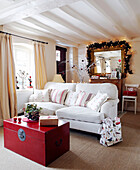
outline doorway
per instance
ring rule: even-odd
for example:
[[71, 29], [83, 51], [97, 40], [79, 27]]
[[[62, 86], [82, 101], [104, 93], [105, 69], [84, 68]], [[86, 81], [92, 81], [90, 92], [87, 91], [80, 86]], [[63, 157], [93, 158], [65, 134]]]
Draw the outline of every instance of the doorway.
[[56, 65], [57, 69], [56, 67], [57, 73], [57, 74], [61, 74], [62, 77], [65, 82], [66, 82], [66, 55], [67, 49], [65, 48], [61, 48], [63, 47], [56, 46]]

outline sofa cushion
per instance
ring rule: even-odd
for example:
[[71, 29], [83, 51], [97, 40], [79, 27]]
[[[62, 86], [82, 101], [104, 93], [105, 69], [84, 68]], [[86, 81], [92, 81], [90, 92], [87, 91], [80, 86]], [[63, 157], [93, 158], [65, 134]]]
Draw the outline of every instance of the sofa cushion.
[[42, 116], [42, 114], [45, 115], [54, 115], [56, 110], [66, 107], [66, 106], [61, 104], [49, 102], [27, 102], [29, 103], [25, 103], [25, 109], [27, 106], [27, 104], [32, 104], [33, 103], [37, 104], [37, 107], [42, 107], [41, 114]]
[[79, 93], [75, 92], [70, 90], [67, 94], [65, 102], [65, 105], [70, 106], [76, 105], [75, 104], [77, 100], [78, 96]]
[[99, 92], [95, 95], [97, 96], [95, 96], [87, 103], [87, 107], [92, 109], [94, 111], [100, 112], [98, 111], [102, 108], [101, 107], [103, 104], [108, 98], [108, 97], [107, 93], [101, 93]]
[[55, 103], [64, 104], [64, 101], [66, 97], [68, 90], [65, 89], [65, 90], [58, 89], [60, 90], [56, 89], [52, 89], [50, 93], [50, 97], [51, 101]]
[[84, 107], [74, 106], [70, 106], [72, 107], [63, 108], [56, 111], [56, 116], [57, 114], [58, 118], [62, 119], [66, 119], [75, 120], [86, 122], [97, 123], [101, 123], [104, 118], [104, 113], [96, 112], [95, 112], [92, 110], [88, 108]]
[[80, 91], [78, 95], [78, 97], [76, 101], [75, 105], [80, 106], [86, 107], [89, 100], [90, 100], [95, 96], [91, 93], [88, 93], [84, 91]]
[[29, 102], [49, 102], [50, 100], [50, 90], [48, 89], [49, 90], [43, 89], [45, 90], [35, 90], [34, 94], [32, 94], [29, 98]]

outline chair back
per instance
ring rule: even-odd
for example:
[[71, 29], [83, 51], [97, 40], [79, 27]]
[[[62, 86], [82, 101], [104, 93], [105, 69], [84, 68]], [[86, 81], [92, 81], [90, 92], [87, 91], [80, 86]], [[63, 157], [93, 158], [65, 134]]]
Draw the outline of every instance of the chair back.
[[125, 84], [126, 90], [127, 91], [137, 91], [139, 87], [139, 84]]
[[126, 89], [127, 90], [123, 92], [123, 96], [137, 96], [137, 92], [139, 85], [140, 84], [125, 84]]

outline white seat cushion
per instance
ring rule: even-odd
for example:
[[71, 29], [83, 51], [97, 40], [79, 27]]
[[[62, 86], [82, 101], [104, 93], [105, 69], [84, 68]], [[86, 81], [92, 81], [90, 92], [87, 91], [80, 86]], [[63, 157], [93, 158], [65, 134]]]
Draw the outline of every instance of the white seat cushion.
[[37, 104], [37, 107], [42, 107], [41, 113], [39, 114], [44, 115], [54, 115], [56, 110], [66, 107], [66, 106], [61, 104], [49, 102], [27, 102], [29, 103], [25, 103], [25, 109], [27, 106], [27, 104], [32, 104], [33, 103]]
[[63, 108], [56, 111], [56, 116], [57, 114], [58, 118], [64, 119], [62, 118], [67, 119], [76, 120], [86, 122], [97, 123], [101, 123], [104, 118], [104, 113], [96, 112], [88, 108], [84, 107], [74, 106], [70, 106], [72, 107]]

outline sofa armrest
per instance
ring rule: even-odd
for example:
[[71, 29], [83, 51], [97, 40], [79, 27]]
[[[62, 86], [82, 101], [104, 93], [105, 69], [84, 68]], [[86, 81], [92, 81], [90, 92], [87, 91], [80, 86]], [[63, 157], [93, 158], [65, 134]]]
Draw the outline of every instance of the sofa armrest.
[[102, 105], [101, 108], [100, 112], [103, 113], [104, 113], [105, 117], [110, 117], [111, 119], [115, 119], [113, 118], [117, 117], [117, 113], [118, 109], [117, 104], [118, 106], [119, 99], [115, 99], [117, 100], [109, 100]]

